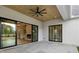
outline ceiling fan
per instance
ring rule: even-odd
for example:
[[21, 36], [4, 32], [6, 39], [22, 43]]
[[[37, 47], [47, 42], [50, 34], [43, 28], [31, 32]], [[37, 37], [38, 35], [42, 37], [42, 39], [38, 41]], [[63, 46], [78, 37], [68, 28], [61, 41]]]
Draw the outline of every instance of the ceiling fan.
[[32, 12], [33, 15], [31, 16], [38, 16], [36, 17], [40, 16], [44, 16], [42, 15], [47, 14], [46, 9], [39, 10], [41, 9], [37, 6], [35, 10], [34, 9], [30, 9], [33, 13]]

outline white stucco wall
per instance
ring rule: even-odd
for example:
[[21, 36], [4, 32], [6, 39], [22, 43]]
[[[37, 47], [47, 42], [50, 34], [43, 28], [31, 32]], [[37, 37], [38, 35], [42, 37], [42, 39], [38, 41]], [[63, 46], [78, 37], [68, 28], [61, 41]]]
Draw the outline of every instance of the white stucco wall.
[[74, 45], [78, 45], [79, 47], [79, 18], [77, 19], [70, 20], [63, 22], [63, 43], [72, 44]]
[[35, 19], [22, 14], [18, 12], [8, 8], [1, 6], [0, 7], [0, 17], [3, 17], [15, 20], [20, 21], [27, 23], [34, 24], [34, 25], [38, 25], [39, 26], [39, 30], [38, 30], [39, 32], [38, 36], [39, 34], [38, 39], [40, 41], [41, 41], [43, 37], [42, 32], [42, 25], [43, 23], [42, 22]]
[[62, 28], [63, 26], [62, 31], [63, 29], [62, 37], [63, 35], [62, 39], [62, 43], [70, 44], [74, 45], [78, 45], [79, 47], [79, 19], [74, 19], [72, 20], [65, 21], [59, 20], [52, 20], [44, 23], [43, 34], [43, 40], [46, 40], [46, 42], [49, 38], [48, 26], [51, 25], [62, 24], [63, 25]]

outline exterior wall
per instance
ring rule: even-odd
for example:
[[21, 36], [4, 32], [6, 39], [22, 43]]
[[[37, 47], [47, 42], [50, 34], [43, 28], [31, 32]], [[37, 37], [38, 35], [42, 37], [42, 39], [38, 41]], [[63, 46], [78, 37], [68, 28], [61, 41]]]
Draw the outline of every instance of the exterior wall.
[[11, 19], [18, 21], [22, 21], [23, 22], [32, 24], [40, 26], [39, 27], [39, 28], [38, 32], [39, 30], [38, 34], [39, 32], [38, 36], [39, 34], [38, 39], [40, 42], [42, 39], [42, 22], [35, 19], [22, 14], [18, 12], [11, 9], [7, 8], [3, 6], [0, 6], [0, 17], [3, 17]]
[[74, 45], [78, 45], [79, 47], [79, 19], [75, 19], [66, 21], [60, 20], [52, 20], [44, 23], [43, 34], [43, 40], [44, 40], [48, 41], [49, 39], [48, 25], [49, 26], [51, 25], [62, 24], [62, 31], [63, 29], [62, 34], [62, 43], [70, 44]]
[[41, 41], [43, 40], [48, 41], [49, 37], [48, 39], [49, 36], [47, 35], [49, 35], [48, 30], [48, 26], [51, 25], [62, 24], [63, 26], [63, 32], [62, 43], [70, 44], [77, 45], [79, 46], [79, 19], [67, 20], [68, 21], [62, 20], [57, 19], [59, 20], [53, 20], [45, 22], [44, 23], [35, 19], [29, 17], [20, 13], [8, 8], [1, 6], [0, 7], [0, 17], [3, 17], [15, 20], [24, 22], [36, 25], [40, 26], [39, 27], [39, 31], [38, 29], [39, 33], [38, 31], [39, 35], [38, 33], [39, 37], [38, 35], [38, 40]]

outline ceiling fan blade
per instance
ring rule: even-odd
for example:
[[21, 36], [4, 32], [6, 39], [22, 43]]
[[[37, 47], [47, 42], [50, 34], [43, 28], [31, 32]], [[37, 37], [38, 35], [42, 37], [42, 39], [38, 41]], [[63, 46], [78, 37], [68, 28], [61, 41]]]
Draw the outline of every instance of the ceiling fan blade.
[[45, 9], [44, 9], [39, 12], [41, 12], [47, 10]]
[[33, 12], [37, 12], [35, 10], [31, 9], [29, 9]]
[[41, 14], [47, 14], [47, 12], [41, 12]]
[[36, 13], [35, 13], [31, 16], [38, 16], [36, 17], [40, 16]]
[[36, 10], [37, 10], [38, 13], [39, 11], [39, 7], [38, 6]]

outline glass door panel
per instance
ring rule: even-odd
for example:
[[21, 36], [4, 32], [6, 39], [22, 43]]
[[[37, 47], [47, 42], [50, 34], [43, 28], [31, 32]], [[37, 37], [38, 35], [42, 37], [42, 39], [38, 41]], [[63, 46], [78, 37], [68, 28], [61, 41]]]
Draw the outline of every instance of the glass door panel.
[[34, 25], [32, 25], [32, 41], [34, 42], [38, 41], [38, 26]]
[[6, 21], [7, 22], [1, 22], [2, 29], [1, 38], [1, 47], [5, 47], [12, 46], [16, 45], [16, 27], [15, 23]]
[[51, 25], [53, 26], [49, 26], [49, 40], [52, 41], [57, 42], [61, 42], [62, 40], [62, 25]]

